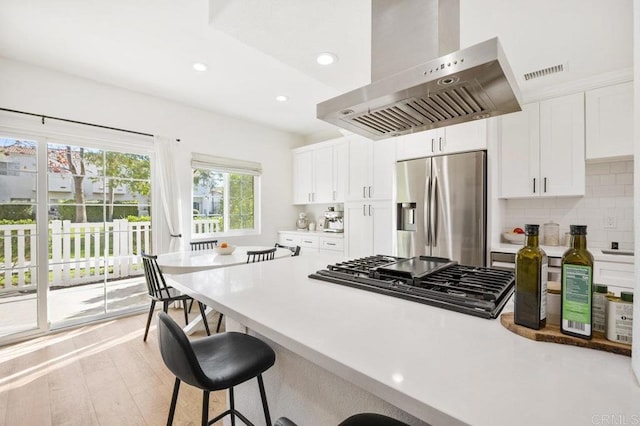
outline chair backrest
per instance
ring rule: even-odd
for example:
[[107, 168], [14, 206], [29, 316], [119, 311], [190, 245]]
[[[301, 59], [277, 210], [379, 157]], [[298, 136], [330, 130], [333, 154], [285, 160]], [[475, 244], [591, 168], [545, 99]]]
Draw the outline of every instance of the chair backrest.
[[166, 313], [160, 312], [158, 315], [158, 337], [160, 350], [164, 363], [174, 375], [182, 381], [194, 386], [200, 387], [202, 383], [206, 381], [206, 376], [203, 371], [189, 341], [181, 327]]
[[276, 248], [284, 248], [289, 250], [292, 252], [292, 256], [298, 256], [300, 253], [301, 247], [299, 246], [288, 246], [277, 243], [275, 245]]
[[149, 295], [155, 298], [161, 299], [170, 297], [169, 290], [161, 271], [157, 263], [157, 256], [143, 253], [141, 255], [143, 262], [145, 277]]
[[247, 251], [247, 263], [251, 263], [270, 260], [273, 260], [275, 253], [277, 249], [275, 246], [274, 248], [262, 250]]
[[190, 242], [191, 249], [192, 251], [203, 250], [212, 249], [217, 246], [218, 242], [217, 238], [216, 240], [194, 241]]

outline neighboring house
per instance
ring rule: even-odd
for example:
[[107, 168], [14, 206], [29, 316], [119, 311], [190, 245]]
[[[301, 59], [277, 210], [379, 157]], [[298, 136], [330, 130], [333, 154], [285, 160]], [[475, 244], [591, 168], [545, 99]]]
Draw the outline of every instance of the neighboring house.
[[[5, 176], [0, 182], [0, 203], [32, 202], [36, 196], [36, 185], [37, 153], [36, 148], [32, 143], [7, 139], [1, 139], [0, 144], [0, 176]], [[47, 177], [48, 195], [49, 204], [53, 204], [67, 200], [73, 200], [73, 180], [69, 171], [60, 167], [50, 166]], [[104, 193], [108, 188], [104, 187], [104, 180], [100, 176], [102, 171], [96, 166], [87, 162], [86, 167], [86, 176], [82, 185], [85, 198], [87, 202], [104, 200]], [[114, 193], [116, 202], [136, 201], [141, 204], [140, 215], [149, 215], [148, 206], [150, 202], [150, 197], [128, 191], [124, 185], [120, 185], [115, 188]], [[49, 165], [56, 163], [63, 153], [62, 149], [49, 149], [48, 150]], [[55, 219], [57, 215], [57, 210], [55, 206], [50, 206], [50, 218]]]

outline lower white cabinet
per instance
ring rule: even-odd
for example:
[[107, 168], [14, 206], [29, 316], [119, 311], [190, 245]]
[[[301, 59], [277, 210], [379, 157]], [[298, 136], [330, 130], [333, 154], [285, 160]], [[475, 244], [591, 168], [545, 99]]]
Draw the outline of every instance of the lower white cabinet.
[[613, 292], [618, 296], [620, 295], [620, 291], [633, 291], [635, 283], [634, 263], [613, 262], [603, 261], [594, 261], [594, 271], [593, 282], [599, 284], [604, 284], [608, 286], [608, 291]]
[[279, 243], [288, 246], [301, 246], [301, 254], [312, 253], [317, 253], [321, 251], [340, 252], [344, 252], [344, 240], [342, 234], [338, 234], [326, 235], [326, 233], [319, 232], [299, 231], [279, 231]]
[[378, 254], [392, 255], [393, 251], [393, 236], [392, 201], [370, 201], [368, 202], [354, 202], [345, 204], [345, 227], [348, 258], [356, 258]]

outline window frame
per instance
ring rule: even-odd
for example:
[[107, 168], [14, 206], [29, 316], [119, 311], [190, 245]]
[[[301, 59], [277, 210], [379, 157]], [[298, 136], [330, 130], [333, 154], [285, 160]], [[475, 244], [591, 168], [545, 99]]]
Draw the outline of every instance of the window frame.
[[[224, 174], [223, 217], [224, 230], [217, 232], [211, 232], [195, 233], [193, 206], [197, 202], [202, 204], [202, 199], [196, 199], [196, 194], [194, 190], [193, 177], [191, 181], [190, 216], [190, 231], [192, 240], [215, 237], [227, 237], [253, 235], [258, 235], [261, 231], [261, 164], [253, 162], [222, 157], [209, 156], [204, 154], [192, 153], [191, 174], [192, 178], [195, 170], [204, 170], [216, 172]], [[229, 207], [230, 191], [230, 181], [229, 176], [232, 174], [241, 174], [253, 176], [253, 212], [254, 224], [253, 228], [237, 229], [229, 229], [230, 223]]]

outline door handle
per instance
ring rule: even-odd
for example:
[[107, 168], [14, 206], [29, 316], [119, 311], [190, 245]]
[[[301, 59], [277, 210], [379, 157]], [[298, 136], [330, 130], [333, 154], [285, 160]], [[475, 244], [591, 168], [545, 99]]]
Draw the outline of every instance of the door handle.
[[368, 189], [368, 197], [371, 198], [372, 186], [369, 186]]
[[367, 205], [363, 204], [363, 216], [366, 216], [366, 206]]
[[425, 213], [424, 225], [425, 233], [426, 245], [431, 246], [431, 210], [430, 206], [431, 190], [431, 177], [427, 175], [425, 185], [424, 204], [423, 208]]
[[432, 138], [431, 141], [431, 152], [434, 153], [435, 151], [435, 138]]
[[438, 237], [437, 233], [438, 229], [438, 213], [437, 204], [438, 182], [437, 177], [434, 176], [432, 188], [431, 193], [431, 206], [432, 210], [431, 217], [431, 222], [432, 246], [437, 248], [437, 241]]
[[547, 190], [547, 179], [545, 176], [543, 183], [544, 185], [543, 190], [546, 194]]
[[439, 139], [439, 151], [441, 151], [442, 153], [443, 147], [443, 139], [441, 136]]
[[336, 199], [336, 192], [334, 189], [333, 194], [333, 201], [337, 200]]
[[536, 193], [536, 178], [533, 178], [533, 193]]
[[368, 208], [369, 216], [372, 216], [371, 211], [371, 205], [368, 205]]
[[366, 198], [366, 188], [365, 186], [361, 187], [363, 188], [363, 198]]

